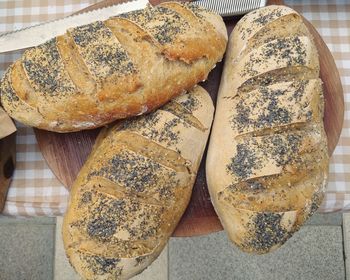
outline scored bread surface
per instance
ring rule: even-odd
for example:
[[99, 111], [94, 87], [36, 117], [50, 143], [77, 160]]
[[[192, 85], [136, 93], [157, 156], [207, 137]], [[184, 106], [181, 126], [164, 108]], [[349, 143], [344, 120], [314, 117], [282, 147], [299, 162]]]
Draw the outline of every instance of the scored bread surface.
[[212, 201], [220, 219], [231, 240], [244, 251], [258, 253], [266, 253], [279, 247], [292, 235], [319, 206], [322, 200], [328, 175], [328, 164], [327, 141], [323, 124], [324, 102], [322, 82], [319, 78], [319, 59], [312, 37], [304, 24], [300, 15], [290, 8], [282, 6], [269, 6], [250, 13], [240, 20], [230, 36], [218, 98], [215, 118], [208, 151], [206, 168], [207, 180]]
[[87, 279], [128, 279], [142, 271], [160, 254], [188, 205], [197, 171], [204, 151], [212, 121], [214, 108], [209, 94], [202, 88], [197, 86], [191, 92], [181, 95], [153, 113], [122, 121], [99, 135], [92, 152], [79, 174], [71, 190], [69, 206], [63, 222], [63, 237], [65, 250], [70, 262], [80, 275]]
[[52, 131], [65, 132], [95, 128], [121, 118], [143, 114], [159, 107], [172, 98], [191, 88], [197, 83], [206, 79], [209, 72], [222, 57], [226, 47], [227, 37], [225, 26], [221, 17], [195, 5], [167, 2], [154, 7], [150, 6], [144, 9], [127, 13], [101, 21], [70, 29], [65, 34], [52, 39], [45, 43], [25, 51], [22, 57], [9, 67], [0, 84], [0, 93], [1, 103], [10, 116], [28, 125]]

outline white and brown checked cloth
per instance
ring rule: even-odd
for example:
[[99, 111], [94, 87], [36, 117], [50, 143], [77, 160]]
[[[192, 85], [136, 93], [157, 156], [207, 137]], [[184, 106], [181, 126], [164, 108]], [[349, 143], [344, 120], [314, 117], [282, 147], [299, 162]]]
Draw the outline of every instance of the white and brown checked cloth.
[[[329, 183], [324, 201], [319, 211], [328, 212], [343, 210], [350, 210], [350, 0], [316, 0], [298, 1], [286, 0], [286, 4], [301, 12], [306, 18], [312, 22], [323, 38], [332, 52], [340, 73], [344, 91], [345, 105], [345, 118], [342, 133], [337, 147], [331, 159]], [[17, 168], [15, 172], [13, 181], [10, 187], [4, 213], [9, 215], [24, 216], [45, 215], [49, 216], [62, 215], [65, 211], [69, 194], [62, 184], [57, 180], [45, 162], [39, 149], [32, 129], [17, 123], [18, 130], [17, 145]], [[0, 0], [0, 33], [14, 30], [45, 21], [63, 17], [97, 2], [93, 0], [75, 0], [71, 1], [55, 0]], [[0, 54], [0, 72], [1, 76], [8, 65], [20, 56], [22, 52], [17, 51], [5, 54]]]

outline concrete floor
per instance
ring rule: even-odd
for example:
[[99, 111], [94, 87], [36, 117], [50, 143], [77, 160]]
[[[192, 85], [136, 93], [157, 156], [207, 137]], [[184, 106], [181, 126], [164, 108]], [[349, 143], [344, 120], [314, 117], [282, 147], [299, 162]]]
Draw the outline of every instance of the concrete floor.
[[[346, 255], [350, 250], [350, 214], [334, 213], [336, 214], [317, 214], [280, 249], [273, 253], [262, 256], [253, 256], [241, 252], [228, 241], [224, 232], [217, 233], [201, 237], [185, 238], [172, 238], [163, 253], [146, 271], [133, 279], [138, 280], [192, 280], [263, 279], [272, 280], [276, 279], [335, 280], [345, 279]], [[60, 235], [62, 219], [46, 218], [18, 219], [0, 217], [0, 280], [51, 280], [75, 280], [79, 278], [66, 260]]]

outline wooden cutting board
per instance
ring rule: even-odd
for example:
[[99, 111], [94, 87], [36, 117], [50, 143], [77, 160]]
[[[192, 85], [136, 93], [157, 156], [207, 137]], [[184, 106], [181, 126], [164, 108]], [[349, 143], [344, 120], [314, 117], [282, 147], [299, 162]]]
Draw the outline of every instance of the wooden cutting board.
[[[69, 189], [89, 154], [100, 129], [65, 134], [61, 134], [35, 129], [35, 131], [39, 146], [48, 164], [61, 182]], [[331, 53], [320, 36], [311, 24], [305, 20], [306, 23], [314, 37], [320, 55], [321, 71], [320, 75], [324, 83], [325, 95], [325, 115], [324, 122], [328, 140], [329, 155], [331, 155], [338, 141], [342, 127], [344, 112], [344, 101], [343, 92], [339, 75]], [[176, 236], [192, 236], [205, 234], [223, 229], [217, 217], [210, 200], [205, 177], [205, 162], [206, 156], [204, 155], [194, 187], [191, 201], [176, 230], [173, 235]], [[210, 93], [215, 105], [223, 64], [219, 63], [217, 66], [210, 74], [207, 81], [201, 85]], [[84, 10], [90, 10], [121, 2], [120, 0], [103, 1]], [[239, 18], [236, 17], [225, 21], [229, 34]], [[282, 0], [269, 1], [269, 4], [282, 4]]]

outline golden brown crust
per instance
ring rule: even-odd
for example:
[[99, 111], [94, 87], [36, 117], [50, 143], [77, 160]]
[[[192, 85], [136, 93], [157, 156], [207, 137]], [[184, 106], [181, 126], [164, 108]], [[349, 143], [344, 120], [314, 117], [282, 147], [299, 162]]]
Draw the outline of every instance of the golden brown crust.
[[87, 279], [127, 279], [141, 272], [159, 255], [186, 208], [190, 198], [193, 185], [210, 129], [214, 109], [210, 96], [203, 88], [195, 87], [190, 93], [186, 93], [170, 102], [167, 106], [147, 115], [119, 122], [113, 127], [102, 132], [97, 139], [92, 152], [79, 174], [71, 190], [70, 201], [63, 225], [63, 237], [65, 249], [71, 263], [80, 275]]
[[[29, 125], [52, 131], [65, 132], [95, 128], [119, 119], [137, 115], [154, 110], [206, 78], [209, 72], [222, 57], [228, 40], [219, 29], [225, 27], [221, 18], [204, 11], [196, 13], [185, 5], [174, 2], [168, 2], [155, 7], [150, 7], [111, 18], [103, 22], [99, 21], [68, 30], [67, 33], [26, 51], [22, 57], [2, 80], [1, 84], [10, 84], [16, 96], [21, 100], [22, 106], [18, 106], [9, 99], [8, 86], [1, 86], [0, 98], [5, 110], [14, 118]], [[23, 106], [32, 108], [34, 110], [21, 111]]]
[[274, 250], [283, 244], [305, 221], [318, 207], [321, 203], [328, 175], [328, 164], [327, 141], [323, 125], [324, 101], [319, 71], [318, 55], [312, 38], [304, 25], [300, 16], [290, 8], [278, 6], [268, 6], [244, 16], [231, 34], [217, 102], [217, 108], [207, 158], [206, 172], [209, 189], [214, 206], [223, 225], [231, 240], [244, 251], [262, 254]]

